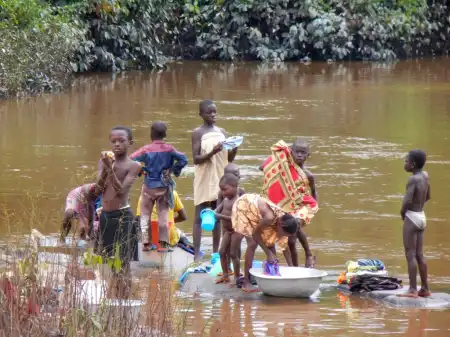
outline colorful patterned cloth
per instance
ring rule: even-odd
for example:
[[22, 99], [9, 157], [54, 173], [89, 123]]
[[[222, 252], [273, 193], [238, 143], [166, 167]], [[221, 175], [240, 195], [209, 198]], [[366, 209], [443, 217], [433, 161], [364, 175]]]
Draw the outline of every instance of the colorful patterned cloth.
[[263, 265], [263, 269], [264, 275], [277, 276], [281, 276], [279, 268], [279, 262], [276, 258], [275, 261], [272, 263], [267, 262], [269, 261], [264, 261]]
[[264, 196], [283, 210], [304, 221], [305, 225], [310, 223], [318, 209], [317, 201], [311, 195], [311, 190], [308, 177], [305, 173], [294, 161], [292, 157], [290, 147], [283, 141], [281, 140], [271, 147], [272, 155], [263, 163], [264, 177], [264, 182], [262, 194]]
[[[251, 237], [256, 227], [260, 223], [261, 217], [258, 205], [258, 201], [261, 197], [256, 194], [244, 194], [236, 200], [237, 201], [233, 204], [232, 213], [232, 224], [235, 231], [247, 237]], [[279, 237], [277, 231], [277, 222], [279, 218], [285, 214], [281, 209], [269, 201], [268, 200], [264, 200], [272, 209], [275, 215], [275, 220], [270, 226], [263, 231], [262, 236], [264, 244], [268, 247], [274, 247], [276, 242], [283, 251], [287, 249], [288, 245], [288, 236]]]

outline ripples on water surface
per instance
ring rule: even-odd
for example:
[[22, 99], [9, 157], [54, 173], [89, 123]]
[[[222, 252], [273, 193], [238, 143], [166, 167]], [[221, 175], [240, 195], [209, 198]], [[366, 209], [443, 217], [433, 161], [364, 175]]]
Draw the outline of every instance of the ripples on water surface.
[[[123, 124], [133, 127], [137, 147], [147, 143], [150, 123], [158, 118], [169, 122], [169, 141], [190, 155], [190, 132], [199, 124], [198, 101], [209, 97], [218, 103], [218, 124], [231, 133], [246, 136], [237, 160], [241, 168], [245, 190], [252, 192], [260, 192], [261, 175], [257, 167], [269, 153], [269, 147], [280, 138], [291, 143], [298, 135], [310, 139], [313, 153], [307, 164], [316, 176], [321, 209], [307, 231], [321, 268], [341, 270], [346, 260], [362, 257], [382, 258], [392, 274], [405, 278], [406, 265], [403, 255], [399, 209], [407, 177], [402, 168], [405, 152], [416, 147], [424, 148], [429, 156], [427, 167], [431, 177], [432, 199], [426, 209], [429, 220], [425, 246], [433, 289], [450, 291], [450, 246], [446, 240], [450, 235], [448, 220], [450, 200], [447, 191], [450, 181], [448, 167], [450, 155], [448, 135], [450, 115], [449, 61], [442, 60], [433, 62], [405, 62], [394, 65], [358, 64], [313, 64], [309, 66], [290, 64], [275, 66], [253, 64], [177, 64], [169, 71], [152, 74], [141, 73], [120, 75], [114, 81], [107, 75], [81, 77], [72, 89], [62, 94], [0, 103], [0, 144], [2, 151], [0, 187], [2, 210], [1, 224], [4, 234], [22, 227], [17, 224], [24, 212], [32, 210], [40, 220], [32, 226], [46, 232], [56, 232], [65, 197], [70, 189], [92, 179], [100, 151], [109, 148], [108, 133], [112, 125]], [[380, 335], [423, 336], [449, 336], [449, 313], [440, 311], [404, 311], [386, 308], [364, 300], [339, 298], [335, 292], [324, 292], [316, 303], [293, 300], [236, 301], [204, 297], [193, 301], [186, 334], [212, 336], [370, 336]], [[189, 166], [178, 181], [177, 187], [184, 199], [188, 214], [192, 218], [192, 189], [193, 167]], [[137, 183], [133, 190], [132, 201], [135, 206], [139, 188]], [[190, 233], [190, 220], [180, 226]]]

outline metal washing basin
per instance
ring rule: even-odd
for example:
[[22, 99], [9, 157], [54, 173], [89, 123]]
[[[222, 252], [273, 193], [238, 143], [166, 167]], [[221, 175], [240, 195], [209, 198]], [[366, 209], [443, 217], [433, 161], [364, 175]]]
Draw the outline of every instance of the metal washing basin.
[[318, 290], [323, 278], [328, 274], [326, 272], [315, 269], [299, 267], [294, 267], [280, 266], [280, 272], [281, 276], [275, 276], [263, 275], [263, 268], [254, 268], [250, 269], [250, 274], [254, 276], [261, 291], [267, 295], [281, 297], [287, 297], [308, 298]]

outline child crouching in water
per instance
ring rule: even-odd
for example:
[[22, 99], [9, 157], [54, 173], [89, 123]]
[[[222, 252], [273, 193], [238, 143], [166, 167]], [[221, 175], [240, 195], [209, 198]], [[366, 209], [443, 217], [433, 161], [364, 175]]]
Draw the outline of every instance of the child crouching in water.
[[[69, 193], [66, 199], [65, 211], [62, 223], [62, 231], [59, 240], [61, 245], [65, 243], [65, 239], [71, 228], [71, 223], [73, 219], [78, 219], [79, 223], [78, 233], [79, 233], [81, 239], [89, 239], [91, 229], [94, 215], [94, 204], [97, 198], [101, 193], [101, 191], [95, 183], [82, 185], [76, 188]], [[76, 234], [77, 230], [75, 230], [74, 235]]]
[[217, 279], [215, 283], [229, 283], [229, 266], [230, 264], [229, 257], [231, 257], [234, 271], [236, 284], [237, 284], [240, 277], [240, 245], [242, 240], [242, 236], [234, 231], [231, 220], [232, 207], [239, 196], [239, 188], [238, 186], [239, 178], [235, 175], [231, 173], [226, 173], [221, 179], [219, 184], [223, 199], [223, 201], [216, 210], [216, 217], [221, 220], [223, 228], [223, 236], [221, 245], [219, 251], [222, 270], [223, 271], [222, 276]]

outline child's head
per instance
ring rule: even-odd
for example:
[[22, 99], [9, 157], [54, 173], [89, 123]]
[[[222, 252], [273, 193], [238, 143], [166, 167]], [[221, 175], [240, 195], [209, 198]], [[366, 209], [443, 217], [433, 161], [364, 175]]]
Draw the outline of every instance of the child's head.
[[307, 140], [301, 138], [297, 138], [295, 142], [292, 144], [291, 149], [292, 156], [296, 164], [302, 167], [307, 158], [310, 156], [310, 148], [308, 143]]
[[235, 196], [237, 192], [238, 184], [239, 179], [235, 175], [230, 173], [225, 173], [222, 177], [219, 183], [220, 190], [221, 190], [224, 197], [227, 198], [231, 198]]
[[208, 125], [212, 125], [215, 124], [217, 111], [216, 109], [216, 105], [210, 100], [203, 100], [199, 105], [199, 114], [202, 119], [203, 119], [204, 123]]
[[290, 214], [286, 213], [280, 218], [278, 229], [278, 231], [281, 236], [295, 236], [299, 227], [299, 221], [293, 216]]
[[162, 140], [167, 137], [167, 124], [161, 121], [156, 121], [152, 123], [151, 130], [151, 139], [154, 140]]
[[236, 164], [232, 163], [230, 163], [226, 165], [224, 169], [224, 174], [228, 174], [227, 173], [235, 175], [239, 180], [240, 178], [240, 172], [239, 168]]
[[129, 146], [133, 144], [133, 138], [131, 130], [127, 127], [123, 126], [115, 126], [110, 132], [110, 140], [112, 147], [112, 151], [116, 158], [127, 154]]
[[405, 161], [404, 168], [406, 172], [412, 172], [418, 170], [422, 170], [426, 162], [426, 153], [422, 150], [418, 149], [414, 149], [409, 152], [405, 159]]

